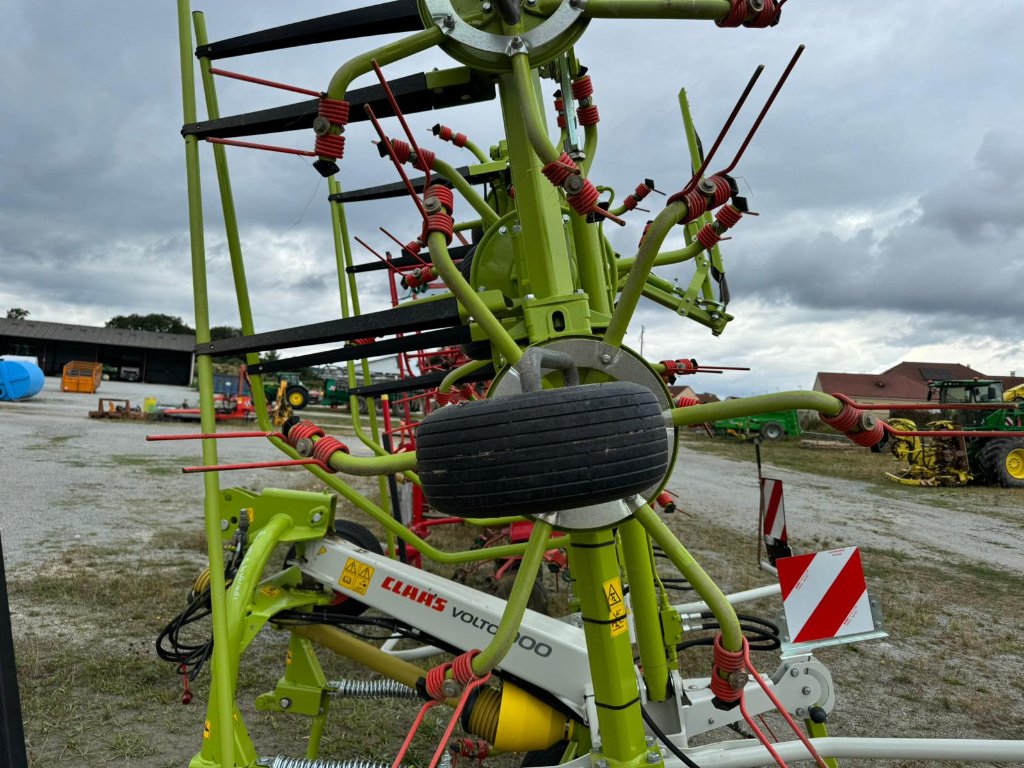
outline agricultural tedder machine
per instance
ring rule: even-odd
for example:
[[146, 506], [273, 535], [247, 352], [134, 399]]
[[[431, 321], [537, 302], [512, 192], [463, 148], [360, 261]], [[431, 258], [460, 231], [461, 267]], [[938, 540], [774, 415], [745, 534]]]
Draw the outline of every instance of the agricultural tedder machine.
[[[622, 343], [641, 297], [665, 308], [667, 321], [689, 319], [719, 335], [727, 327], [729, 294], [720, 242], [751, 213], [732, 174], [800, 55], [796, 52], [731, 159], [721, 161], [718, 150], [762, 72], [757, 69], [715, 140], [700, 147], [684, 94], [679, 98], [692, 167], [659, 167], [666, 196], [631, 256], [619, 256], [605, 234], [656, 190], [639, 168], [634, 190], [616, 205], [611, 189], [590, 179], [598, 138], [598, 89], [576, 50], [589, 25], [633, 17], [664, 25], [685, 21], [736, 29], [737, 41], [780, 23], [784, 0], [397, 0], [211, 43], [203, 17], [178, 0], [185, 140], [202, 418], [201, 433], [166, 437], [201, 440], [209, 571], [196, 584], [190, 605], [163, 637], [186, 680], [210, 660], [211, 690], [191, 768], [364, 766], [367, 761], [321, 758], [320, 744], [334, 690], [320, 666], [318, 648], [342, 654], [392, 680], [364, 686], [418, 697], [423, 705], [392, 765], [401, 766], [425, 712], [438, 707], [444, 732], [430, 744], [431, 768], [447, 755], [457, 725], [477, 741], [469, 753], [528, 752], [530, 764], [590, 767], [836, 765], [835, 758], [1024, 761], [1022, 741], [831, 737], [825, 723], [837, 697], [831, 675], [806, 644], [751, 627], [734, 605], [781, 592], [778, 584], [727, 596], [698, 564], [651, 506], [673, 472], [679, 427], [789, 408], [812, 409], [859, 445], [879, 450], [893, 431], [847, 399], [815, 392], [792, 392], [680, 407], [671, 401], [662, 376], [680, 361], [650, 362]], [[341, 317], [256, 333], [227, 161], [230, 144], [307, 155], [328, 184]], [[311, 422], [292, 418], [276, 429], [268, 420], [260, 377], [297, 366], [345, 363], [352, 397], [388, 395], [388, 385], [355, 386], [355, 370], [373, 356], [455, 346], [464, 349], [469, 362], [433, 375], [438, 392], [490, 380], [485, 396], [438, 408], [417, 426], [415, 450], [390, 453], [372, 407], [367, 428], [352, 418], [360, 453]], [[347, 208], [384, 195], [409, 197], [408, 242], [395, 266], [445, 288], [382, 311], [360, 311]], [[238, 673], [248, 645], [269, 623], [289, 638], [281, 678], [256, 704], [309, 729], [305, 757], [264, 757], [237, 702]], [[388, 478], [399, 476], [419, 486], [433, 510], [485, 528], [530, 521], [528, 542], [458, 552], [441, 551], [388, 513]], [[243, 336], [211, 342], [200, 168], [200, 143], [211, 143]], [[401, 35], [324, 71], [324, 91], [288, 86], [220, 68], [231, 57], [381, 34]], [[389, 557], [366, 531], [336, 518], [339, 497], [433, 563], [456, 565], [487, 559], [520, 558], [507, 601]], [[323, 483], [325, 491], [221, 488], [222, 467], [217, 462], [217, 439], [265, 438], [286, 455], [271, 465], [302, 467]], [[502, 113], [504, 132], [485, 153], [470, 137], [438, 124], [434, 136], [474, 155], [461, 167], [419, 142], [409, 124], [417, 113], [491, 100]], [[247, 356], [260, 432], [216, 432], [211, 363], [217, 356]], [[575, 615], [564, 621], [526, 609], [544, 553], [553, 546], [567, 551]], [[219, 115], [216, 76], [298, 90], [303, 101], [243, 115]], [[342, 189], [348, 133], [366, 121], [374, 127], [384, 174], [399, 181], [359, 190]], [[371, 624], [413, 640], [426, 668], [344, 630]], [[457, 66], [388, 80], [383, 69], [437, 47]], [[209, 612], [213, 638], [194, 647], [181, 641], [180, 628]], [[780, 712], [793, 734], [773, 744], [754, 718]], [[240, 139], [301, 130], [307, 148], [288, 148]], [[335, 348], [261, 365], [258, 353], [313, 345]], [[782, 658], [758, 671], [750, 654], [766, 635]], [[660, 266], [692, 264], [693, 278], [679, 285], [654, 273]], [[685, 580], [699, 600], [674, 606], [667, 585]], [[349, 483], [349, 476], [378, 477], [379, 503]], [[195, 75], [197, 61], [208, 118], [197, 117]], [[283, 568], [270, 566], [278, 543], [294, 548]], [[555, 86], [552, 130], [541, 87]], [[681, 572], [670, 580], [655, 569], [656, 555]], [[701, 669], [701, 677], [683, 677], [680, 656]], [[683, 248], [663, 248], [672, 232], [682, 232]], [[865, 637], [878, 637], [878, 624], [869, 616]], [[738, 723], [755, 737], [731, 739]], [[366, 74], [376, 83], [353, 87]]]
[[[888, 473], [888, 477], [903, 484], [926, 486], [957, 486], [972, 483], [988, 483], [1010, 488], [1024, 488], [1024, 440], [1019, 435], [1024, 423], [1024, 394], [1018, 386], [1004, 393], [1001, 381], [974, 379], [933, 381], [929, 386], [929, 399], [937, 401], [927, 407], [941, 410], [941, 417], [926, 424], [926, 433], [896, 437], [890, 444], [893, 455], [910, 465], [899, 474]], [[888, 423], [896, 429], [912, 433], [917, 427], [913, 420], [893, 417]]]

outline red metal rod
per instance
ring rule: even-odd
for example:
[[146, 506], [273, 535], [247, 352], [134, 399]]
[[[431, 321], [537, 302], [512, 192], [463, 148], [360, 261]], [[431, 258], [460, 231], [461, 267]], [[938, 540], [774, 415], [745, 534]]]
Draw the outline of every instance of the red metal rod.
[[375, 115], [370, 104], [364, 104], [364, 110], [385, 147], [391, 159], [399, 173], [407, 190], [416, 204], [425, 222], [427, 221], [428, 215], [422, 201], [413, 186], [396, 155], [393, 147], [389, 139], [383, 131], [378, 120]]
[[802, 43], [797, 49], [765, 104], [731, 163], [725, 168], [713, 175], [722, 175], [730, 173], [736, 166], [775, 100], [806, 47]]
[[893, 428], [886, 422], [882, 421], [882, 425], [887, 432], [898, 437], [931, 437], [935, 438], [958, 437], [1024, 437], [1024, 431], [1013, 432], [1009, 431], [985, 430], [974, 431], [960, 430], [933, 430], [929, 431], [909, 430], [897, 430]]
[[323, 463], [316, 459], [310, 458], [305, 459], [273, 461], [267, 462], [260, 462], [203, 466], [191, 466], [182, 468], [182, 473], [197, 473], [215, 471], [224, 471], [280, 467], [307, 465], [317, 465], [324, 469], [328, 469]]
[[319, 98], [322, 94], [320, 92], [286, 84], [242, 74], [216, 68], [211, 68], [211, 74], [261, 85], [302, 94]]
[[[391, 106], [393, 111], [400, 122], [413, 149], [416, 153], [417, 157], [423, 157], [415, 138], [408, 125], [393, 93], [375, 58], [371, 63]], [[424, 186], [425, 190], [429, 186], [431, 173], [430, 167], [424, 163], [424, 169], [425, 177]]]
[[681, 192], [669, 198], [668, 202], [672, 203], [684, 196], [694, 189], [717, 151], [754, 86], [764, 69], [764, 65], [758, 65], [727, 120], [723, 126], [710, 150], [705, 157], [701, 165]]
[[930, 410], [934, 411], [943, 410], [995, 410], [1013, 408], [1009, 403], [1000, 404], [996, 403], [966, 403], [962, 404], [948, 403], [928, 403], [924, 404], [916, 403], [905, 404], [901, 403], [878, 403], [864, 404], [850, 400], [843, 400], [852, 406], [862, 410]]
[[417, 259], [424, 266], [428, 266], [428, 262], [423, 259], [418, 253], [415, 253], [410, 250], [397, 238], [391, 233], [383, 227], [379, 227], [379, 230], [394, 241], [399, 246], [403, 252], [410, 254], [413, 258]]
[[160, 435], [146, 435], [146, 441], [196, 440], [203, 439], [224, 439], [239, 438], [262, 437], [275, 437], [283, 440], [285, 437], [281, 432], [269, 432], [252, 431], [248, 432], [197, 433], [182, 434]]
[[317, 152], [284, 147], [224, 139], [208, 137], [205, 140], [210, 143], [227, 145], [295, 155], [309, 157], [313, 157], [317, 156]]
[[404, 273], [389, 260], [383, 256], [382, 256], [367, 244], [360, 238], [357, 236], [353, 238], [372, 254], [385, 263], [388, 268], [400, 276]]

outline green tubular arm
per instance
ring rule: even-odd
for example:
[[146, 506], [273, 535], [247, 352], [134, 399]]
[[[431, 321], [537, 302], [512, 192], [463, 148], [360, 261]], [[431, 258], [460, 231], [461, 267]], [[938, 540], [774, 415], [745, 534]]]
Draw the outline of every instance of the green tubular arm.
[[480, 216], [486, 228], [497, 223], [499, 216], [469, 183], [466, 179], [449, 164], [435, 157], [432, 168], [437, 173], [446, 178]]
[[444, 233], [439, 232], [431, 232], [428, 237], [428, 246], [432, 262], [440, 276], [459, 302], [487, 334], [495, 350], [502, 355], [509, 364], [517, 363], [522, 355], [519, 346], [463, 277], [449, 255]]
[[471, 140], [467, 139], [463, 147], [468, 150], [482, 163], [490, 162], [490, 158], [482, 151], [480, 147]]
[[671, 19], [700, 19], [717, 20], [722, 18], [732, 9], [729, 0], [587, 0], [583, 10], [583, 15], [588, 18]]
[[533, 90], [531, 70], [528, 55], [523, 53], [512, 56], [512, 70], [516, 92], [530, 143], [538, 157], [545, 163], [557, 161], [561, 155], [551, 143], [544, 126]]
[[245, 611], [249, 606], [265, 567], [281, 537], [293, 524], [292, 518], [283, 514], [273, 515], [268, 523], [255, 533], [246, 553], [229, 589], [228, 596], [229, 613], [228, 618], [229, 633], [233, 648], [240, 642], [242, 634], [242, 625], [245, 618]]
[[638, 250], [618, 302], [615, 307], [603, 340], [609, 345], [618, 346], [622, 343], [630, 320], [642, 295], [647, 277], [651, 270], [660, 248], [672, 227], [682, 220], [688, 209], [684, 202], [680, 201], [669, 205], [655, 217]]
[[590, 170], [597, 150], [598, 142], [598, 129], [596, 124], [585, 126], [584, 131], [584, 159], [580, 162], [580, 167], [584, 175], [589, 176]]
[[[365, 476], [374, 476], [402, 473], [415, 469], [417, 460], [415, 452], [406, 452], [365, 457], [353, 456], [341, 450], [337, 450], [330, 457], [329, 464], [335, 471], [350, 475]], [[322, 438], [313, 437], [314, 444]]]
[[[653, 263], [652, 267], [668, 265], [678, 263], [692, 259], [704, 250], [703, 246], [699, 242], [695, 242], [683, 248], [676, 250], [658, 253]], [[617, 259], [616, 264], [617, 268], [620, 273], [628, 272], [636, 261], [636, 256]], [[616, 211], [612, 212], [619, 215]]]
[[334, 74], [327, 89], [327, 96], [332, 99], [343, 100], [351, 83], [356, 77], [370, 71], [374, 60], [381, 67], [432, 47], [439, 43], [444, 37], [443, 31], [435, 24], [427, 29], [359, 55], [345, 62]]
[[484, 223], [479, 218], [474, 220], [469, 220], [458, 222], [454, 225], [454, 231], [460, 232], [482, 227]]
[[797, 409], [817, 411], [827, 416], [836, 416], [845, 406], [840, 400], [824, 393], [811, 391], [792, 391], [719, 402], [673, 409], [671, 413], [673, 426], [685, 426], [723, 419], [754, 415], [773, 411]]
[[509, 597], [497, 630], [492, 640], [473, 660], [473, 670], [478, 676], [487, 673], [502, 661], [515, 641], [525, 612], [531, 591], [552, 532], [552, 525], [539, 520], [535, 522]]
[[[210, 573], [213, 647], [211, 669], [211, 693], [216, 699], [216, 707], [209, 708], [220, 724], [231, 723], [235, 693], [226, 616], [226, 596], [223, 559], [218, 518], [219, 477], [215, 471], [204, 476], [204, 517]], [[198, 140], [192, 135], [184, 140], [190, 235], [190, 248], [197, 343], [210, 342], [209, 305]], [[177, 7], [183, 114], [184, 123], [193, 123], [197, 120], [190, 7], [189, 0], [178, 0]], [[209, 356], [201, 355], [197, 357], [197, 372], [200, 385], [201, 429], [207, 433], [217, 430], [214, 410], [212, 361]], [[230, 727], [219, 727], [217, 737], [221, 758], [225, 763], [234, 764], [235, 746]], [[203, 464], [217, 464], [217, 446], [214, 440], [204, 440], [201, 448]]]
[[443, 393], [448, 393], [459, 379], [491, 364], [491, 360], [473, 360], [450, 371], [444, 378], [438, 388]]
[[351, 82], [357, 77], [372, 70], [372, 62], [376, 61], [379, 66], [384, 66], [437, 45], [444, 37], [444, 33], [436, 24], [429, 28], [354, 57], [343, 64], [332, 77], [327, 92], [328, 98], [343, 100]]
[[671, 561], [680, 571], [697, 593], [707, 604], [720, 625], [723, 645], [727, 651], [736, 652], [742, 650], [742, 633], [734, 607], [729, 603], [726, 596], [695, 560], [648, 504], [644, 504], [638, 511], [635, 517], [657, 545], [661, 547]]

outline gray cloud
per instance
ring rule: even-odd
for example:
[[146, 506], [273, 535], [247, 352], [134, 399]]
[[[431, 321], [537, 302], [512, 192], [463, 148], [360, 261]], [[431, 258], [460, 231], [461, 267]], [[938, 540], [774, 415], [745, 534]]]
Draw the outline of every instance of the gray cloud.
[[[782, 24], [770, 30], [722, 30], [700, 23], [594, 21], [577, 50], [593, 73], [602, 117], [600, 147], [592, 177], [625, 193], [647, 175], [668, 192], [680, 188], [688, 174], [675, 93], [686, 85], [699, 131], [708, 144], [756, 63], [769, 66], [721, 156], [724, 164], [798, 42], [809, 44], [803, 60], [737, 171], [761, 217], [745, 219], [724, 247], [737, 319], [720, 340], [664, 311], [640, 313], [652, 344], [687, 343], [686, 353], [746, 357], [763, 368], [743, 386], [807, 379], [804, 372], [832, 361], [828, 329], [851, 344], [859, 331], [869, 342], [846, 357], [870, 368], [872, 342], [881, 344], [877, 354], [899, 356], [899, 350], [965, 339], [1003, 360], [1019, 354], [1019, 346], [998, 343], [999, 333], [1015, 339], [1021, 282], [1024, 149], [1015, 127], [1024, 121], [1024, 103], [1010, 97], [1024, 35], [1011, 0], [997, 0], [982, 13], [965, 14], [950, 0], [931, 4], [925, 16], [916, 4], [851, 4], [821, 0], [787, 4]], [[8, 8], [0, 35], [0, 100], [7, 106], [0, 147], [0, 299], [32, 309], [34, 318], [97, 322], [126, 311], [159, 311], [191, 317], [191, 301], [176, 21], [172, 4], [61, 1], [47, 4], [21, 3]], [[339, 312], [326, 188], [304, 159], [228, 149], [258, 328], [267, 329], [333, 317]], [[367, 45], [361, 41], [241, 58], [226, 68], [314, 88], [322, 88], [338, 65]], [[203, 2], [212, 39], [337, 11], [337, 2], [277, 3]], [[203, 180], [214, 323], [238, 323], [209, 148], [203, 146]], [[417, 234], [417, 220], [408, 199], [350, 207], [349, 229], [379, 250], [391, 247], [377, 227], [384, 224], [404, 241]], [[412, 118], [413, 130], [458, 165], [469, 158], [433, 140], [425, 129], [440, 118], [487, 146], [502, 132], [499, 112], [492, 103]], [[398, 179], [370, 147], [371, 129], [353, 125], [342, 173], [346, 189]], [[287, 103], [301, 97], [238, 83], [218, 83], [223, 115]], [[444, 54], [436, 51], [387, 68], [389, 77], [453, 64]], [[608, 236], [624, 255], [634, 251], [645, 216], [637, 212], [625, 230], [609, 227]], [[359, 278], [364, 311], [390, 304], [383, 278]], [[786, 333], [808, 338], [806, 360], [786, 354]], [[274, 143], [307, 146], [311, 135], [268, 137]], [[664, 271], [667, 278], [689, 279], [686, 265]], [[374, 258], [356, 246], [358, 262]], [[772, 361], [791, 359], [789, 371]]]

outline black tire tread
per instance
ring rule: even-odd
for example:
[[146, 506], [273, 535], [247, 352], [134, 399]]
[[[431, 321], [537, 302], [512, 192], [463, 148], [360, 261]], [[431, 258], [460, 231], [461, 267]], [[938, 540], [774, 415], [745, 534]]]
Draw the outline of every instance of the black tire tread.
[[432, 507], [445, 514], [468, 517], [492, 517], [525, 513], [540, 513], [615, 500], [647, 489], [659, 483], [668, 467], [669, 451], [660, 405], [653, 393], [639, 385], [627, 382], [612, 382], [536, 392], [450, 406], [433, 413], [419, 425], [417, 451], [423, 488]]

